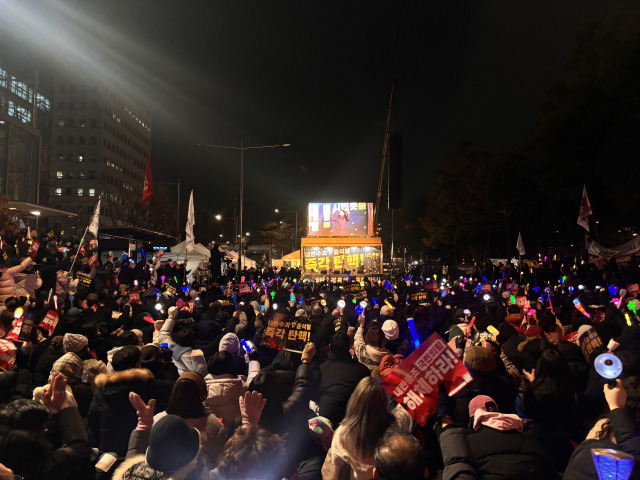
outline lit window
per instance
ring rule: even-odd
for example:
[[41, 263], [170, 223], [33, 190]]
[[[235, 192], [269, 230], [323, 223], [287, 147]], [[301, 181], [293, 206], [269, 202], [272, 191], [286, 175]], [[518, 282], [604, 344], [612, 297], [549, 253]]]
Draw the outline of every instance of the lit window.
[[40, 94], [37, 94], [37, 106], [40, 110], [44, 110], [49, 111], [51, 108], [51, 103], [49, 99]]
[[90, 197], [94, 197], [95, 195], [95, 188], [90, 188], [89, 191], [89, 195]]
[[80, 178], [84, 178], [85, 174], [84, 175], [84, 171], [79, 171], [78, 173], [78, 177]]
[[85, 119], [80, 119], [79, 121], [81, 129], [82, 128], [86, 127], [86, 121]]
[[79, 155], [78, 157], [78, 161], [81, 162], [85, 161], [84, 160], [84, 156], [83, 155]]
[[8, 88], [7, 87], [7, 72], [1, 68], [0, 69], [0, 87]]
[[77, 195], [79, 196], [83, 196], [83, 188], [78, 188], [77, 191]]
[[58, 122], [58, 126], [61, 127], [65, 127], [65, 121], [64, 119], [60, 119]]
[[61, 171], [57, 171], [56, 173], [56, 177], [59, 179], [63, 178], [63, 172]]
[[62, 196], [62, 188], [56, 188], [55, 191], [55, 195], [58, 196]]

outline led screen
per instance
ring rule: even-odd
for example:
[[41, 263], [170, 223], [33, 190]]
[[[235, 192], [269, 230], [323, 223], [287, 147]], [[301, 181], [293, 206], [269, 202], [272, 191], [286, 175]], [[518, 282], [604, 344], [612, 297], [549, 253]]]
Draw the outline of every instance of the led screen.
[[337, 271], [341, 273], [379, 273], [381, 264], [381, 246], [340, 246], [332, 247], [328, 246], [326, 247], [303, 247], [303, 268], [305, 273], [333, 273]]
[[374, 236], [373, 226], [372, 203], [358, 202], [352, 203], [310, 203], [308, 210], [308, 236]]

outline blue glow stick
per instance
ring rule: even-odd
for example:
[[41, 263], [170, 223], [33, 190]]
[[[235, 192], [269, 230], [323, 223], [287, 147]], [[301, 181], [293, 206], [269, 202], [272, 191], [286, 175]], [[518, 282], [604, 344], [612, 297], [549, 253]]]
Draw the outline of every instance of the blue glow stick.
[[237, 297], [237, 293], [235, 290], [233, 293], [233, 298], [235, 310], [238, 310]]
[[414, 320], [414, 319], [410, 317], [411, 318], [407, 318], [407, 322], [414, 342], [414, 345], [417, 349], [420, 345], [420, 342], [415, 325]]

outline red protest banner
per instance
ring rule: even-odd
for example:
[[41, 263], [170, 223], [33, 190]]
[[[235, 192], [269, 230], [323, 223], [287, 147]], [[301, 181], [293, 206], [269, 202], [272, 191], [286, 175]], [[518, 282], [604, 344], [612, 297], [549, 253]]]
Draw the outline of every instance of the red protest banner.
[[59, 320], [59, 315], [53, 310], [49, 310], [40, 323], [39, 327], [47, 331], [50, 336], [55, 329]]
[[157, 260], [158, 259], [165, 255], [165, 251], [163, 250], [159, 250], [155, 252], [155, 256]]
[[492, 285], [488, 283], [484, 283], [486, 284], [482, 284], [481, 291], [482, 292], [490, 292], [492, 288]]
[[6, 340], [0, 340], [0, 369], [5, 370], [10, 370], [15, 362], [17, 353], [17, 349], [15, 345], [10, 341]]
[[92, 248], [96, 248], [98, 246], [98, 242], [97, 238], [92, 238], [89, 243], [90, 247]]
[[526, 296], [517, 296], [516, 299], [516, 305], [521, 308], [525, 306], [527, 300]]
[[239, 295], [243, 295], [247, 294], [251, 292], [251, 287], [245, 283], [243, 283], [239, 285], [238, 292]]
[[4, 337], [8, 340], [15, 341], [19, 341], [21, 342], [18, 337], [19, 337], [22, 327], [23, 321], [23, 317], [20, 317], [13, 326], [9, 333]]
[[95, 268], [99, 266], [99, 264], [98, 255], [94, 253], [88, 260], [88, 264], [91, 268]]
[[30, 251], [31, 252], [30, 254], [31, 258], [35, 258], [40, 247], [40, 242], [38, 241], [34, 241], [31, 246]]
[[439, 289], [439, 287], [437, 283], [435, 282], [429, 282], [431, 283], [426, 283], [424, 284], [424, 288], [425, 290], [438, 291]]
[[389, 394], [408, 411], [421, 426], [425, 425], [429, 418], [436, 413], [439, 390], [439, 385], [443, 384], [450, 397], [472, 381], [472, 377], [460, 358], [449, 348], [443, 338], [438, 333], [433, 333], [424, 343], [405, 359], [382, 380], [382, 385]]

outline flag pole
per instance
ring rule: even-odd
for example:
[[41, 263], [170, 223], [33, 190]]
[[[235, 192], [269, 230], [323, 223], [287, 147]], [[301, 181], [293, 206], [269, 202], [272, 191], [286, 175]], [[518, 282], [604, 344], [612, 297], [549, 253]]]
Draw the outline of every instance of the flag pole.
[[84, 239], [86, 235], [88, 230], [88, 225], [85, 229], [85, 231], [81, 239], [79, 244], [78, 249], [74, 257], [71, 265], [69, 271], [69, 273], [71, 273], [76, 260], [80, 249], [82, 248], [82, 244], [84, 243]]
[[[92, 213], [89, 223], [85, 229], [83, 236], [81, 237], [77, 252], [73, 259], [71, 266], [68, 273], [71, 273], [79, 252], [81, 248], [87, 233], [94, 220], [96, 215], [96, 211], [101, 203], [102, 195], [100, 195]], [[97, 238], [97, 233], [98, 231], [96, 227], [95, 237]], [[99, 215], [96, 221], [98, 223], [99, 221]], [[98, 216], [99, 212], [98, 210]]]

